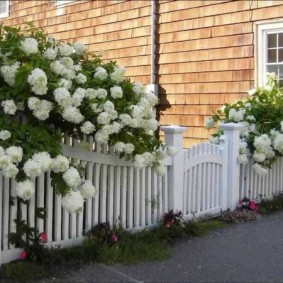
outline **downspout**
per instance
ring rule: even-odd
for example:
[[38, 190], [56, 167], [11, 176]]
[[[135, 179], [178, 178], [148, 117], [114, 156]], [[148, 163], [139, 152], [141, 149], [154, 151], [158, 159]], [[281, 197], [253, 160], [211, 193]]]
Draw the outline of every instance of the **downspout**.
[[158, 85], [154, 82], [156, 82], [156, 69], [155, 60], [156, 40], [156, 1], [158, 0], [151, 0], [151, 54], [150, 63], [151, 67], [150, 76], [150, 84], [147, 85], [147, 91], [152, 91], [157, 97], [158, 95]]

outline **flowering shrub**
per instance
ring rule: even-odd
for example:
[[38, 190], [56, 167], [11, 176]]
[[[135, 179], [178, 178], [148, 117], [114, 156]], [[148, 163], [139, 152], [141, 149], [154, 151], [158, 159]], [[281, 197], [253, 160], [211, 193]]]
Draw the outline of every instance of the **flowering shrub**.
[[[256, 173], [261, 176], [267, 173], [267, 168], [270, 168], [275, 161], [277, 156], [283, 156], [283, 116], [282, 112], [283, 104], [283, 94], [276, 81], [275, 74], [271, 73], [267, 75], [267, 83], [265, 87], [260, 87], [250, 90], [249, 93], [250, 97], [244, 100], [240, 100], [233, 104], [226, 104], [211, 117], [206, 122], [206, 128], [213, 128], [219, 121], [226, 123], [232, 122], [242, 124], [243, 128], [240, 135], [241, 140], [239, 152], [239, 162], [244, 164], [248, 161], [246, 153], [246, 149], [249, 148], [254, 162], [253, 167]], [[217, 129], [210, 139], [212, 143], [218, 144], [220, 135], [224, 132], [217, 126]]]
[[84, 199], [94, 197], [96, 190], [92, 183], [84, 178], [84, 169], [70, 163], [68, 158], [62, 155], [60, 145], [62, 134], [66, 133], [74, 138], [82, 139], [86, 135], [92, 135], [98, 143], [106, 143], [112, 146], [117, 154], [121, 157], [133, 160], [136, 167], [154, 166], [158, 174], [164, 173], [164, 167], [161, 161], [168, 154], [174, 154], [174, 148], [166, 146], [156, 139], [154, 133], [158, 127], [158, 123], [155, 118], [156, 114], [154, 107], [159, 101], [153, 93], [146, 93], [143, 86], [139, 83], [133, 83], [124, 77], [125, 68], [117, 66], [115, 62], [103, 63], [99, 58], [87, 53], [85, 45], [77, 42], [72, 44], [59, 42], [43, 33], [40, 29], [27, 25], [24, 29], [0, 26], [0, 160], [0, 169], [5, 177], [16, 179], [18, 183], [16, 190], [18, 197], [27, 202], [33, 195], [35, 190], [33, 179], [43, 173], [51, 170], [52, 184], [56, 192], [63, 195], [62, 204], [67, 211], [71, 212], [82, 211]]
[[102, 244], [105, 243], [109, 245], [111, 245], [116, 244], [118, 240], [118, 236], [116, 234], [113, 230], [108, 222], [106, 222], [104, 223], [98, 224], [93, 227], [92, 228], [92, 229], [87, 232], [86, 235], [95, 241], [96, 241]]
[[253, 210], [251, 211], [256, 211], [257, 209], [256, 202], [249, 199], [245, 197], [245, 198], [242, 199], [239, 204], [239, 208], [244, 209]]
[[163, 223], [165, 227], [169, 228], [174, 225], [180, 225], [183, 220], [183, 215], [181, 211], [177, 211], [175, 212], [172, 210], [167, 211], [169, 212], [164, 213], [162, 217], [163, 217]]

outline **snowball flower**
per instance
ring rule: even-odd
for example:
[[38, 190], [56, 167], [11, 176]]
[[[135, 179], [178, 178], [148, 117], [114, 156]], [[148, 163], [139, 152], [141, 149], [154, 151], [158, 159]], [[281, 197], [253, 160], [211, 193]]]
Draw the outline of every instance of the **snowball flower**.
[[40, 103], [39, 107], [33, 111], [33, 115], [39, 119], [40, 120], [46, 120], [49, 116], [50, 111], [53, 109], [53, 104], [50, 102], [46, 100], [42, 100]]
[[262, 176], [266, 175], [268, 171], [266, 171], [268, 170], [260, 165], [261, 164], [256, 163], [254, 164], [252, 165], [254, 166], [252, 166], [255, 171], [257, 175]]
[[11, 133], [9, 131], [5, 130], [1, 130], [0, 133], [0, 140], [3, 140], [4, 141], [10, 138], [11, 137]]
[[215, 126], [215, 122], [213, 118], [211, 117], [209, 118], [205, 121], [205, 128], [209, 129]]
[[78, 191], [70, 191], [69, 193], [62, 198], [62, 202], [61, 202], [64, 209], [65, 209], [70, 213], [79, 212], [83, 210], [84, 200], [80, 192]]
[[257, 162], [262, 162], [266, 159], [266, 155], [264, 153], [255, 151], [253, 155], [253, 159]]
[[124, 80], [125, 70], [125, 68], [121, 66], [119, 66], [114, 68], [114, 72], [110, 74], [110, 76], [113, 81], [118, 83]]
[[65, 88], [60, 87], [60, 88], [55, 89], [53, 93], [55, 100], [58, 104], [62, 107], [70, 106], [72, 103], [70, 92]]
[[11, 158], [7, 155], [1, 155], [0, 158], [0, 169], [4, 169], [11, 164]]
[[32, 156], [32, 160], [33, 160], [40, 164], [41, 165], [41, 169], [45, 172], [50, 170], [52, 167], [52, 159], [49, 154], [50, 153], [44, 152], [39, 152], [41, 153], [37, 153]]
[[80, 106], [85, 96], [86, 91], [84, 90], [86, 89], [81, 88], [77, 88], [73, 95], [71, 99], [72, 99], [72, 104], [75, 108], [76, 107]]
[[21, 42], [21, 48], [26, 54], [27, 55], [33, 54], [38, 52], [38, 43], [36, 39], [32, 38], [26, 38], [22, 41]]
[[1, 67], [1, 75], [2, 75], [5, 82], [10, 86], [14, 86], [15, 82], [16, 73], [21, 63], [17, 62], [10, 66], [8, 66], [6, 65]]
[[115, 86], [110, 88], [110, 93], [113, 98], [121, 98], [123, 96], [123, 92], [122, 88], [118, 86]]
[[158, 104], [158, 97], [152, 92], [150, 92], [146, 94], [145, 97], [148, 102], [150, 105], [151, 106], [153, 107]]
[[19, 171], [19, 170], [15, 164], [11, 163], [3, 169], [3, 174], [6, 178], [10, 178], [14, 179], [18, 173]]
[[245, 141], [241, 141], [239, 145], [239, 151], [242, 155], [243, 154], [246, 152], [247, 144]]
[[111, 119], [111, 118], [109, 114], [105, 112], [102, 112], [102, 114], [101, 112], [97, 118], [97, 122], [98, 124], [102, 124], [104, 125], [109, 123]]
[[219, 144], [219, 137], [215, 136], [217, 137], [211, 137], [209, 138], [209, 142], [213, 144], [217, 144], [215, 145]]
[[61, 55], [66, 57], [71, 55], [72, 54], [74, 50], [73, 47], [72, 47], [68, 44], [60, 44], [59, 47], [59, 51]]
[[15, 115], [16, 111], [17, 111], [17, 107], [13, 100], [12, 99], [10, 100], [6, 100], [2, 102], [2, 107], [4, 108], [4, 112], [7, 114], [11, 115]]
[[255, 137], [254, 142], [254, 147], [259, 151], [264, 152], [270, 147], [271, 143], [271, 141], [269, 137], [265, 134], [262, 135], [257, 137]]
[[31, 159], [27, 160], [29, 161], [26, 161], [23, 167], [23, 171], [24, 171], [27, 177], [37, 177], [41, 174], [42, 170], [41, 165], [40, 163]]
[[86, 48], [85, 44], [80, 42], [75, 42], [73, 45], [74, 48], [76, 53], [78, 54], [82, 54], [86, 52], [87, 49]]
[[73, 167], [70, 167], [70, 168], [66, 170], [67, 171], [63, 174], [63, 178], [66, 183], [70, 188], [74, 188], [78, 187], [81, 183], [82, 182], [81, 178], [77, 169]]
[[155, 168], [153, 168], [156, 174], [161, 176], [165, 174], [166, 170], [166, 168], [163, 164], [159, 163], [157, 163], [159, 164], [153, 167]]
[[170, 156], [172, 156], [176, 155], [177, 151], [177, 149], [173, 146], [168, 146], [167, 149], [167, 154]]
[[141, 83], [137, 82], [133, 84], [133, 90], [136, 94], [140, 94], [144, 93], [145, 90], [143, 85]]
[[133, 144], [131, 143], [127, 143], [126, 145], [125, 143], [124, 152], [127, 154], [131, 154], [133, 152], [135, 148]]
[[88, 88], [87, 90], [86, 88], [86, 92], [85, 94], [86, 98], [91, 99], [95, 99], [97, 96], [97, 92], [96, 90], [92, 88]]
[[56, 47], [52, 48], [47, 48], [43, 53], [43, 57], [44, 57], [50, 60], [55, 60], [55, 59], [57, 56], [58, 52], [58, 48]]
[[84, 75], [80, 73], [75, 77], [76, 82], [79, 84], [83, 84], [87, 81], [87, 77]]
[[79, 188], [79, 190], [81, 194], [84, 199], [89, 199], [91, 198], [95, 196], [93, 195], [95, 195], [97, 191], [90, 180], [86, 180]]
[[84, 119], [84, 116], [81, 114], [79, 109], [75, 107], [71, 106], [67, 106], [63, 111], [62, 116], [64, 119], [72, 123], [77, 124], [81, 123]]
[[248, 163], [248, 159], [246, 155], [247, 154], [240, 154], [238, 158], [240, 164], [247, 164]]
[[113, 147], [114, 151], [115, 151], [119, 153], [123, 152], [125, 147], [125, 143], [121, 142], [117, 142]]
[[107, 90], [103, 89], [99, 88], [101, 89], [97, 89], [96, 91], [97, 95], [97, 98], [102, 99], [107, 97]]
[[16, 189], [17, 196], [21, 198], [26, 201], [27, 200], [28, 200], [34, 195], [35, 191], [34, 184], [29, 180], [25, 180], [27, 181], [20, 182], [17, 184]]
[[47, 93], [48, 88], [47, 87], [47, 77], [44, 71], [38, 68], [37, 68], [33, 70], [32, 71], [31, 73], [28, 77], [28, 81], [31, 86], [32, 86], [32, 90], [35, 94], [39, 95], [43, 95]]
[[16, 163], [20, 162], [22, 159], [23, 155], [23, 151], [21, 147], [13, 146], [11, 146], [7, 148], [5, 152], [6, 152], [7, 155], [11, 158], [11, 162]]
[[107, 71], [103, 68], [101, 67], [97, 67], [95, 70], [95, 72], [93, 76], [95, 77], [93, 78], [99, 78], [97, 79], [103, 80], [107, 79], [108, 75]]
[[61, 172], [65, 172], [69, 167], [69, 162], [68, 158], [62, 155], [61, 155], [56, 156], [52, 161], [52, 163], [51, 168], [53, 172], [57, 173]]
[[252, 89], [248, 91], [249, 96], [253, 96], [256, 92], [256, 89]]
[[67, 79], [61, 78], [58, 83], [58, 86], [64, 88], [68, 90], [72, 87], [72, 81]]
[[68, 69], [69, 69], [73, 68], [74, 62], [71, 57], [64, 57], [60, 59], [60, 62]]
[[86, 121], [80, 128], [82, 132], [83, 133], [87, 135], [92, 133], [95, 129], [95, 127], [90, 121]]
[[41, 104], [41, 100], [35, 97], [30, 97], [28, 100], [28, 106], [30, 110], [35, 110], [40, 108]]
[[279, 153], [283, 154], [283, 134], [279, 133], [281, 134], [277, 134], [274, 140], [274, 145], [275, 151], [276, 149]]

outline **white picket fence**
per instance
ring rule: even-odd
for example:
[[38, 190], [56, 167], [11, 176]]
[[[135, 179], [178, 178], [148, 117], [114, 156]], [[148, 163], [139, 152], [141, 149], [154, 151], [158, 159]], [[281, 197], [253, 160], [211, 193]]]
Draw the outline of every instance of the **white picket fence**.
[[[41, 232], [46, 232], [50, 243], [62, 247], [76, 244], [82, 241], [84, 232], [96, 224], [108, 221], [111, 225], [119, 224], [128, 229], [138, 229], [155, 225], [167, 209], [181, 210], [186, 218], [210, 217], [228, 209], [235, 209], [240, 199], [246, 196], [254, 199], [260, 195], [269, 197], [282, 191], [283, 183], [283, 174], [281, 174], [283, 163], [283, 159], [280, 159], [273, 169], [263, 178], [256, 176], [251, 167], [251, 162], [243, 166], [238, 164], [239, 134], [242, 126], [235, 124], [223, 124], [224, 133], [219, 146], [207, 143], [196, 145], [189, 149], [182, 149], [182, 136], [185, 128], [174, 126], [161, 127], [165, 134], [165, 140], [167, 144], [175, 146], [178, 150], [177, 154], [164, 160], [166, 171], [165, 176], [158, 176], [151, 168], [135, 169], [132, 163], [118, 158], [112, 149], [95, 143], [92, 138], [81, 142], [65, 137], [62, 146], [64, 154], [70, 158], [79, 161], [86, 169], [86, 178], [91, 180], [98, 190], [97, 195], [92, 199], [86, 201], [83, 213], [70, 214], [61, 208], [61, 197], [55, 194], [50, 182], [50, 172], [43, 174], [35, 180], [36, 186], [36, 193], [27, 206], [21, 204], [22, 218], [29, 221], [30, 225], [35, 227]], [[17, 201], [12, 205], [10, 200], [15, 194], [16, 182], [3, 177], [0, 172], [0, 245], [0, 264], [9, 262], [18, 258], [20, 251], [8, 243], [8, 234], [15, 231], [15, 224], [13, 220], [17, 214]], [[44, 219], [35, 218], [35, 212], [37, 207], [46, 207], [48, 216]]]

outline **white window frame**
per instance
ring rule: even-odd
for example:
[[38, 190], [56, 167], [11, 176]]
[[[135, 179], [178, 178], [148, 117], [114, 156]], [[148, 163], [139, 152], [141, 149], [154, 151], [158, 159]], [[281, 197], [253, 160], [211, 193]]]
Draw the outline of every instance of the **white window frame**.
[[[0, 12], [0, 18], [10, 17], [9, 16], [9, 3], [10, 5], [9, 0], [6, 0], [5, 3], [6, 1], [6, 11], [2, 12], [1, 14]], [[3, 3], [4, 1], [0, 1]]]
[[267, 34], [271, 32], [275, 33], [282, 32], [283, 32], [283, 20], [276, 20], [278, 21], [267, 22], [267, 21], [255, 23], [255, 32], [256, 37], [255, 54], [255, 85], [258, 86], [264, 86], [265, 84], [266, 75], [265, 67], [266, 69], [267, 59]]

